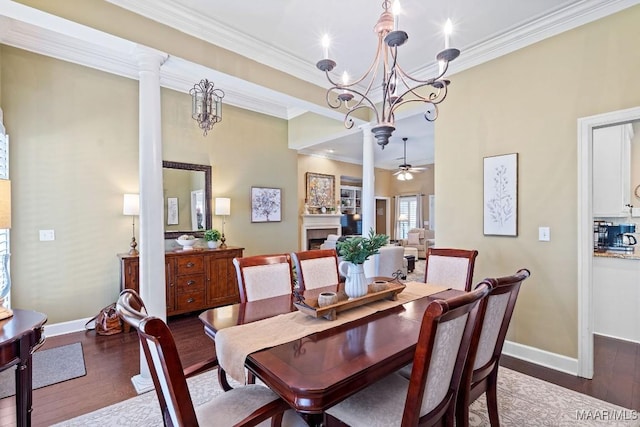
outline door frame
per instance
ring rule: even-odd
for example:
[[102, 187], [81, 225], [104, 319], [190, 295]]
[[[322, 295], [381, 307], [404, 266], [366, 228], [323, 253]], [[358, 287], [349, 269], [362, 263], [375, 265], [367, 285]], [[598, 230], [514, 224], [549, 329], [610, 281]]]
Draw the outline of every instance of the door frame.
[[[386, 228], [389, 233], [394, 232], [391, 228], [391, 220], [390, 204], [391, 198], [389, 197], [375, 196], [374, 199], [374, 204], [375, 206], [375, 201], [381, 200], [385, 202], [386, 218]], [[380, 231], [376, 230], [377, 234]], [[389, 234], [390, 237], [393, 234]]]
[[578, 144], [577, 148], [578, 160], [577, 246], [578, 304], [578, 376], [591, 379], [593, 375], [593, 355], [594, 351], [593, 346], [593, 283], [592, 279], [593, 271], [593, 213], [592, 184], [593, 170], [592, 166], [593, 156], [593, 129], [606, 126], [624, 124], [640, 120], [640, 106], [586, 117], [579, 118], [577, 122], [578, 130]]

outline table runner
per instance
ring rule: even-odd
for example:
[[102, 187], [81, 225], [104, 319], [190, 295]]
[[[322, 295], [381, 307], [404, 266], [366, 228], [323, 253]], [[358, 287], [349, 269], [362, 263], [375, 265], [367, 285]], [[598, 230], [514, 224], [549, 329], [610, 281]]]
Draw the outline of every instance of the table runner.
[[284, 314], [254, 322], [222, 329], [216, 333], [215, 338], [216, 353], [220, 367], [226, 371], [231, 377], [241, 382], [246, 382], [244, 365], [247, 355], [260, 350], [293, 341], [317, 332], [333, 328], [339, 325], [415, 300], [449, 289], [448, 287], [417, 282], [405, 282], [406, 288], [398, 296], [398, 300], [380, 300], [339, 313], [336, 320], [330, 321], [323, 318], [318, 319], [297, 311]]

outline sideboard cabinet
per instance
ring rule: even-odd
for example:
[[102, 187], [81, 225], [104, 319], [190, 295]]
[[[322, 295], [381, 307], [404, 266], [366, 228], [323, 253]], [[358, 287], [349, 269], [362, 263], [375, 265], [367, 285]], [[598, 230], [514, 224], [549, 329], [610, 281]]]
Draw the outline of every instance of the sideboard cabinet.
[[[181, 314], [239, 302], [239, 297], [236, 273], [232, 261], [234, 257], [243, 257], [243, 248], [235, 247], [229, 247], [225, 249], [205, 249], [181, 250], [165, 253], [166, 299], [167, 316]], [[139, 257], [126, 254], [119, 254], [121, 273], [121, 289], [130, 288], [139, 292]]]

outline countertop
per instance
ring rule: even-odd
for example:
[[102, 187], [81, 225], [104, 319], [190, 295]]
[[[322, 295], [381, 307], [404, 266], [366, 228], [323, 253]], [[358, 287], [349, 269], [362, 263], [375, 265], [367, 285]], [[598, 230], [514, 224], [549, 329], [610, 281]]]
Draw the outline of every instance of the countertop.
[[640, 260], [640, 249], [635, 248], [633, 252], [608, 251], [598, 252], [600, 251], [594, 251], [594, 257], [606, 257], [610, 258], [631, 259]]

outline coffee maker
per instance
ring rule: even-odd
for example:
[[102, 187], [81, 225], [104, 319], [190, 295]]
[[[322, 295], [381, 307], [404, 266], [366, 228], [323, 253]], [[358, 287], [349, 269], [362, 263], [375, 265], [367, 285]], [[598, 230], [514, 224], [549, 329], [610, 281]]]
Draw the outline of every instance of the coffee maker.
[[616, 225], [606, 225], [606, 244], [604, 249], [609, 250], [627, 252], [633, 252], [637, 241], [635, 237], [632, 233], [635, 233], [636, 229], [635, 224], [620, 224]]

